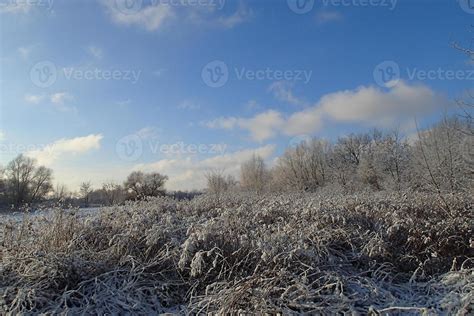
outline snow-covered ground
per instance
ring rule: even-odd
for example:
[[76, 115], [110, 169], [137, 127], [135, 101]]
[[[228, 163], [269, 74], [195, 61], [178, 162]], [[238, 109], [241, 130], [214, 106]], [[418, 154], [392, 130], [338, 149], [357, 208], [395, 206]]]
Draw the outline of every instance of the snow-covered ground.
[[[19, 211], [9, 212], [0, 213], [0, 223], [6, 221], [11, 220], [16, 221], [20, 221], [26, 216], [30, 217], [47, 216], [52, 213], [53, 209], [48, 209], [44, 210], [38, 210], [26, 212]], [[97, 213], [100, 208], [96, 207], [92, 207], [88, 208], [81, 208], [65, 209], [64, 212], [77, 214], [81, 216], [89, 216]]]

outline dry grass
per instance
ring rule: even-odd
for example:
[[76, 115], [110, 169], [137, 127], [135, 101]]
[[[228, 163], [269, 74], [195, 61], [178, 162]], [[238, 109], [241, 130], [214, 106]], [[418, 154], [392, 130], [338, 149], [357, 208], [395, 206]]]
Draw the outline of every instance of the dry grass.
[[[165, 199], [156, 199], [102, 210], [97, 216], [83, 217], [58, 211], [46, 218], [25, 219], [20, 223], [4, 223], [1, 251], [0, 290], [0, 314], [17, 314], [40, 313], [58, 314], [181, 313], [315, 313], [332, 314], [337, 312], [383, 314], [472, 314], [474, 310], [474, 254], [472, 197], [457, 195], [446, 196], [442, 202], [430, 195], [326, 197], [311, 195], [285, 195], [261, 197], [234, 195], [217, 200], [211, 196], [202, 196], [186, 203]], [[449, 211], [444, 205], [448, 201]]]

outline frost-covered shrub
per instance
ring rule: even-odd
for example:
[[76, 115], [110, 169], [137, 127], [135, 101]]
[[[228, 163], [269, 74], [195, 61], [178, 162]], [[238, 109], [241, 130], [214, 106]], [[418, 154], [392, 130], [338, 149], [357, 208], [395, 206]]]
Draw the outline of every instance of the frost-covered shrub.
[[116, 314], [199, 313], [341, 313], [450, 314], [472, 314], [474, 253], [472, 197], [466, 195], [390, 194], [380, 192], [346, 196], [332, 192], [323, 195], [307, 194], [270, 194], [259, 196], [244, 194], [221, 195], [217, 201], [214, 195], [203, 195], [189, 201], [178, 202], [164, 197], [103, 209], [96, 215], [86, 217], [58, 211], [41, 219], [26, 218], [18, 223], [4, 223], [1, 247], [0, 291], [0, 314], [35, 313], [69, 314], [88, 313]]

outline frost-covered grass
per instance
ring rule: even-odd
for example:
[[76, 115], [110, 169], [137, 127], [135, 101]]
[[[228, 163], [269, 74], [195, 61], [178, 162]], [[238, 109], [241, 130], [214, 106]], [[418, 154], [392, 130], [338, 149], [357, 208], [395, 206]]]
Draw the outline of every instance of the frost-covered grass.
[[0, 314], [40, 313], [61, 314], [150, 314], [167, 312], [182, 313], [313, 313], [333, 314], [337, 312], [367, 314], [472, 314], [474, 310], [474, 254], [472, 197], [452, 194], [441, 201], [436, 195], [408, 195], [320, 196], [304, 194], [298, 195], [271, 195], [260, 197], [245, 195], [231, 195], [217, 199], [212, 196], [202, 196], [190, 201], [178, 202], [168, 199], [155, 199], [102, 210], [99, 214], [87, 218], [58, 211], [48, 217], [4, 225], [1, 248], [0, 291]]

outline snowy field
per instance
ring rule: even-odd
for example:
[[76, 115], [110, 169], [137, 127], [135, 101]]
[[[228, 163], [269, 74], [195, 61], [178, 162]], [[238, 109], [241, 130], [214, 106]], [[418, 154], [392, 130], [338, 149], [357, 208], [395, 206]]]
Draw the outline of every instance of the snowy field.
[[[46, 217], [51, 216], [55, 209], [47, 209], [45, 210], [40, 210], [25, 212], [20, 211], [6, 212], [0, 212], [0, 223], [3, 223], [7, 221], [21, 221], [23, 218], [28, 217], [36, 218], [39, 217]], [[68, 209], [62, 210], [68, 214], [77, 214], [81, 216], [90, 216], [95, 214], [101, 209], [97, 207], [92, 207], [90, 208], [82, 208]]]
[[461, 195], [448, 195], [441, 200], [435, 195], [400, 195], [318, 196], [309, 194], [252, 196], [235, 194], [227, 196], [201, 196], [191, 201], [178, 202], [163, 198], [129, 204], [80, 214], [71, 212], [52, 212], [45, 216], [33, 216], [5, 226], [0, 277], [0, 313], [106, 314], [209, 313], [333, 314], [339, 312], [353, 314], [412, 315], [467, 315], [473, 313], [474, 285], [472, 225], [473, 221], [472, 197]]

